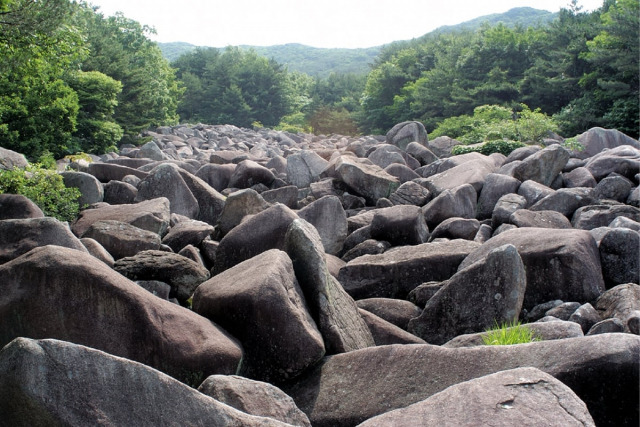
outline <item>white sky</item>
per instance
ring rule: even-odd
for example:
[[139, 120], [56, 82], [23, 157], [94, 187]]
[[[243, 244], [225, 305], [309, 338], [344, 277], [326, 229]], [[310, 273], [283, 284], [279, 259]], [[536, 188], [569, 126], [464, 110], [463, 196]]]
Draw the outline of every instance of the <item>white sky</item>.
[[[569, 4], [569, 0], [342, 0], [177, 0], [89, 0], [107, 17], [120, 10], [127, 17], [156, 28], [157, 35], [150, 38], [160, 42], [182, 41], [201, 46], [222, 47], [230, 45], [247, 45], [266, 46], [290, 43], [299, 43], [316, 47], [342, 47], [347, 48], [370, 47], [421, 36], [443, 25], [454, 25], [480, 16], [504, 12], [515, 7], [529, 7], [556, 12]], [[578, 0], [584, 11], [591, 11], [602, 6], [603, 0]]]

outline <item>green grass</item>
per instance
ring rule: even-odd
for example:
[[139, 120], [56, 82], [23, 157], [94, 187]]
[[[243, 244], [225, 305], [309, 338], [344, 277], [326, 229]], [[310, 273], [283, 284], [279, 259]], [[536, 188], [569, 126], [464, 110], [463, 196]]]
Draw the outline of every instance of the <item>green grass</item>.
[[483, 343], [486, 345], [509, 345], [527, 343], [541, 340], [528, 327], [523, 325], [518, 321], [511, 322], [503, 323], [501, 325], [495, 324], [495, 327], [486, 331], [486, 335], [483, 336]]

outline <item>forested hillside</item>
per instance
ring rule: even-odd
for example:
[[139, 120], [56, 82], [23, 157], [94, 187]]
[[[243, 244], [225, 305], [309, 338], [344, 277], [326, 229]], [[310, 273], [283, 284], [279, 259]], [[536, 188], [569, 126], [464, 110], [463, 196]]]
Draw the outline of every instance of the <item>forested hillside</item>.
[[[240, 48], [195, 48], [170, 64], [149, 36], [151, 29], [121, 15], [107, 17], [86, 4], [66, 0], [0, 0], [0, 146], [19, 151], [34, 159], [49, 153], [56, 157], [83, 151], [99, 153], [114, 149], [123, 142], [143, 143], [140, 132], [150, 127], [181, 122], [265, 126], [293, 132], [340, 133], [384, 133], [399, 121], [420, 120], [433, 136], [443, 134], [469, 142], [503, 140], [527, 142], [541, 138], [549, 130], [570, 137], [594, 126], [618, 129], [636, 138], [638, 134], [639, 9], [637, 0], [605, 0], [601, 9], [584, 14], [576, 1], [548, 22], [544, 15], [521, 25], [512, 25], [522, 11], [510, 14], [511, 24], [484, 22], [480, 27], [430, 33], [420, 38], [386, 45], [372, 61], [368, 73], [331, 73], [321, 77], [299, 72], [259, 50]], [[299, 45], [289, 45], [287, 49], [294, 59]], [[304, 63], [303, 55], [293, 61]]]

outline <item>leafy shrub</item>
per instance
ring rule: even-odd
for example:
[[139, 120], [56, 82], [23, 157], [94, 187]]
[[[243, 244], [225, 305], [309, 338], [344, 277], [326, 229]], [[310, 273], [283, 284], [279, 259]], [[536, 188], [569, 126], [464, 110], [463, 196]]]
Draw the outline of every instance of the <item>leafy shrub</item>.
[[541, 340], [526, 326], [522, 324], [518, 321], [514, 321], [509, 323], [503, 323], [501, 326], [496, 323], [494, 328], [486, 331], [486, 335], [482, 336], [484, 345], [509, 345], [527, 343]]
[[34, 164], [23, 169], [15, 168], [11, 170], [0, 170], [0, 193], [21, 194], [33, 201], [43, 212], [47, 216], [54, 217], [62, 221], [72, 221], [76, 219], [80, 208], [77, 200], [82, 195], [77, 188], [69, 188], [65, 187], [62, 176], [55, 171], [44, 168], [39, 164]]
[[478, 152], [485, 155], [489, 155], [493, 153], [500, 153], [507, 156], [514, 150], [525, 146], [523, 143], [514, 141], [504, 140], [493, 140], [495, 141], [490, 141], [481, 145], [471, 146], [459, 145], [452, 148], [452, 155], [466, 154], [472, 152]]

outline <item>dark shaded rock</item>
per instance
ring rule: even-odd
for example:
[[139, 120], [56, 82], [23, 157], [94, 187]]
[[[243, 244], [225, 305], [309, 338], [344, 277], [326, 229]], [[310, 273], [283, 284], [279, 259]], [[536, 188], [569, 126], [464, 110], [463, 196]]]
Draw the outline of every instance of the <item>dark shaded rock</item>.
[[130, 204], [134, 203], [138, 192], [137, 188], [130, 184], [120, 181], [113, 180], [103, 185], [104, 191], [104, 196], [103, 198], [104, 202], [114, 205], [121, 204]]
[[457, 335], [485, 330], [496, 323], [505, 323], [517, 320], [521, 310], [527, 285], [524, 266], [514, 245], [505, 245], [492, 250], [485, 259], [457, 272], [451, 279], [447, 280], [440, 291], [430, 298], [420, 316], [411, 320], [408, 325], [408, 331], [433, 344], [443, 344]]
[[445, 220], [436, 227], [431, 234], [430, 239], [431, 241], [437, 238], [460, 239], [473, 240], [480, 229], [480, 222], [475, 219], [467, 219], [454, 217]]
[[586, 303], [577, 308], [571, 315], [568, 320], [571, 322], [574, 322], [580, 325], [585, 335], [594, 325], [602, 320], [599, 315], [595, 309], [590, 303]]
[[603, 276], [607, 289], [626, 283], [639, 283], [640, 277], [640, 233], [629, 229], [620, 228], [618, 229], [613, 229], [605, 234], [599, 245]]
[[327, 353], [331, 354], [352, 351], [374, 345], [374, 341], [353, 300], [345, 291], [337, 280], [328, 271], [320, 237], [312, 225], [301, 219], [296, 219], [289, 225], [285, 238], [285, 249], [293, 263], [294, 270], [306, 299], [311, 314], [323, 336]]
[[101, 182], [106, 183], [113, 180], [119, 181], [123, 181], [125, 176], [132, 175], [142, 180], [148, 176], [148, 173], [131, 167], [108, 163], [103, 163], [91, 162], [88, 167], [87, 172], [97, 178]]
[[580, 303], [576, 302], [564, 302], [550, 309], [545, 312], [545, 316], [551, 316], [557, 319], [563, 320], [564, 321], [568, 321], [571, 316], [581, 305]]
[[87, 173], [81, 172], [66, 171], [61, 173], [65, 187], [72, 188], [77, 188], [81, 194], [77, 201], [81, 207], [87, 205], [102, 202], [104, 197], [104, 190], [102, 185], [99, 180], [92, 175]]
[[298, 216], [310, 223], [316, 228], [321, 238], [325, 252], [335, 255], [341, 251], [348, 233], [348, 227], [346, 214], [338, 197], [334, 196], [325, 196], [320, 199], [313, 202], [297, 212]]
[[275, 175], [267, 168], [251, 160], [244, 160], [238, 164], [231, 176], [228, 187], [241, 189], [248, 188], [260, 183], [265, 185], [268, 187], [272, 184], [275, 179]]
[[429, 236], [429, 230], [425, 221], [424, 216], [420, 208], [416, 206], [404, 205], [400, 205], [382, 209], [376, 209], [370, 228], [371, 237], [376, 240], [387, 241], [395, 246], [414, 245], [425, 243]]
[[596, 181], [589, 171], [589, 170], [583, 167], [578, 167], [569, 172], [562, 174], [563, 184], [564, 188], [585, 187], [593, 188], [597, 185]]
[[372, 226], [368, 225], [357, 229], [350, 234], [348, 236], [344, 243], [343, 250], [347, 252], [354, 248], [358, 245], [368, 240], [372, 240], [370, 231]]
[[204, 181], [218, 192], [220, 192], [227, 188], [232, 174], [236, 167], [236, 164], [213, 164], [209, 163], [204, 165], [196, 172], [196, 176]]
[[24, 155], [8, 149], [0, 147], [0, 169], [9, 170], [16, 168], [23, 168], [27, 167], [29, 163]]
[[419, 179], [421, 175], [419, 175], [410, 168], [402, 164], [394, 163], [384, 168], [384, 171], [390, 175], [396, 177], [402, 185], [415, 179]]
[[198, 387], [198, 391], [238, 410], [251, 415], [270, 418], [292, 425], [306, 427], [310, 427], [311, 425], [306, 415], [297, 408], [293, 400], [279, 389], [271, 384], [233, 375], [211, 375]]
[[104, 263], [111, 268], [113, 267], [115, 261], [113, 257], [100, 243], [95, 240], [91, 238], [81, 238], [80, 240], [87, 250], [89, 254], [90, 254]]
[[412, 290], [407, 296], [407, 300], [413, 303], [417, 306], [423, 309], [428, 301], [430, 299], [443, 287], [446, 282], [432, 281], [421, 284]]
[[409, 301], [387, 298], [371, 298], [355, 301], [358, 307], [367, 311], [402, 329], [406, 330], [408, 325], [409, 320], [420, 315], [422, 311], [418, 306]]
[[374, 340], [376, 346], [396, 344], [425, 344], [425, 341], [372, 313], [363, 309], [359, 309], [359, 313], [367, 325]]
[[631, 192], [628, 198], [627, 199], [626, 204], [636, 207], [640, 207], [640, 187], [635, 187]]
[[469, 184], [465, 184], [450, 190], [444, 190], [426, 205], [422, 209], [426, 222], [430, 229], [434, 229], [440, 223], [449, 218], [455, 217], [471, 219], [476, 217], [477, 194], [475, 189]]
[[545, 197], [527, 208], [532, 211], [541, 211], [550, 210], [560, 212], [568, 218], [571, 218], [576, 210], [582, 207], [593, 204], [592, 189], [588, 188], [564, 188], [558, 190], [551, 194]]
[[509, 223], [510, 216], [520, 209], [524, 209], [527, 203], [525, 198], [514, 193], [513, 193], [503, 195], [496, 203], [492, 215], [492, 226], [495, 230], [504, 223]]
[[[346, 263], [354, 259], [364, 255], [369, 255], [382, 254], [391, 247], [391, 243], [383, 241], [379, 241], [372, 239], [368, 239], [358, 244], [348, 251], [342, 256], [342, 260]], [[368, 229], [370, 227], [365, 227]]]
[[156, 296], [164, 300], [169, 300], [169, 296], [171, 291], [170, 285], [160, 281], [150, 280], [152, 281], [136, 281], [135, 283], [144, 289]]
[[399, 123], [386, 133], [386, 139], [387, 143], [392, 144], [406, 151], [408, 145], [412, 142], [417, 142], [422, 145], [426, 145], [428, 141], [427, 132], [423, 124], [417, 121], [409, 121], [405, 122]]
[[619, 319], [615, 318], [610, 318], [598, 322], [591, 327], [586, 335], [588, 336], [601, 334], [608, 333], [620, 333], [624, 332], [625, 326]]
[[401, 149], [394, 145], [388, 144], [381, 144], [374, 147], [372, 152], [368, 154], [367, 158], [374, 164], [384, 169], [393, 164], [398, 164], [406, 166], [406, 160], [405, 162], [406, 153]]
[[302, 151], [287, 156], [286, 171], [287, 177], [287, 181], [291, 184], [299, 188], [309, 187], [311, 183], [318, 181], [320, 179], [320, 175], [328, 165], [328, 161], [324, 159], [315, 152], [310, 150], [300, 150]]
[[473, 241], [481, 244], [487, 241], [492, 237], [493, 231], [492, 227], [490, 225], [486, 224], [481, 224], [479, 229], [477, 233], [473, 239]]
[[280, 203], [292, 209], [296, 209], [298, 202], [298, 187], [289, 185], [271, 190], [265, 191], [260, 194], [266, 202], [271, 204]]
[[133, 256], [142, 251], [149, 250], [156, 250], [160, 249], [162, 243], [159, 234], [145, 230], [123, 222], [112, 220], [102, 220], [92, 223], [82, 237], [94, 239], [110, 253], [116, 260], [121, 258]]
[[624, 216], [636, 222], [640, 221], [640, 209], [632, 206], [603, 204], [585, 206], [577, 209], [573, 215], [572, 222], [573, 227], [586, 230], [590, 230], [595, 228], [608, 226], [617, 216]]
[[527, 209], [519, 209], [512, 213], [507, 222], [520, 228], [525, 227], [547, 228], [556, 229], [571, 229], [572, 227], [571, 222], [561, 213], [554, 211], [531, 211]]
[[440, 281], [448, 279], [453, 275], [464, 258], [470, 253], [479, 247], [479, 244], [465, 240], [455, 240], [447, 242], [429, 243], [414, 246], [408, 246], [393, 248], [380, 255], [364, 255], [349, 262], [340, 270], [339, 279], [345, 290], [355, 299], [360, 299], [378, 297], [404, 299], [410, 291], [426, 281]]
[[409, 181], [404, 183], [393, 193], [389, 196], [389, 200], [395, 205], [409, 205], [422, 206], [426, 204], [430, 198], [430, 194], [427, 189], [417, 183], [412, 181]]
[[178, 166], [170, 163], [162, 163], [154, 168], [147, 177], [142, 180], [138, 187], [138, 193], [136, 201], [142, 201], [165, 197], [170, 201], [170, 213], [177, 213], [193, 219], [197, 218], [199, 211], [199, 207], [198, 202], [180, 174]]
[[503, 196], [510, 193], [516, 193], [521, 183], [516, 179], [510, 176], [500, 174], [492, 173], [487, 175], [483, 186], [478, 197], [477, 214], [477, 219], [486, 219], [491, 218], [495, 206], [499, 199]]
[[184, 302], [189, 299], [197, 287], [209, 278], [209, 271], [196, 262], [178, 254], [154, 250], [139, 252], [136, 256], [119, 259], [114, 263], [114, 270], [131, 280], [158, 280], [169, 284], [172, 289], [172, 297], [176, 297], [179, 301]]
[[204, 222], [189, 220], [190, 221], [181, 222], [172, 227], [162, 240], [162, 243], [170, 247], [175, 252], [179, 252], [181, 249], [190, 244], [196, 246], [200, 245], [202, 241], [213, 233], [214, 227]]
[[264, 381], [279, 382], [295, 377], [322, 358], [325, 352], [322, 337], [306, 308], [305, 299], [296, 280], [292, 263], [286, 253], [276, 249], [267, 251], [234, 266], [198, 286], [193, 298], [193, 308], [195, 312], [222, 326], [243, 344], [244, 354], [239, 373], [250, 378]]
[[556, 191], [549, 187], [531, 180], [523, 182], [518, 189], [517, 194], [523, 196], [527, 201], [527, 208], [533, 205], [544, 198], [554, 193]]
[[562, 304], [564, 302], [560, 300], [554, 300], [539, 304], [534, 307], [529, 311], [523, 310], [524, 315], [523, 317], [526, 323], [534, 322], [542, 318], [546, 315], [546, 312]]
[[[537, 341], [544, 340], [552, 340], [579, 337], [583, 336], [584, 334], [580, 325], [576, 323], [568, 321], [558, 320], [554, 321], [529, 323], [521, 326], [530, 329], [533, 336]], [[484, 339], [487, 335], [486, 331], [479, 333], [460, 335], [445, 343], [443, 347], [451, 348], [468, 347], [484, 345]], [[513, 328], [507, 328], [508, 331]]]
[[216, 236], [220, 238], [224, 237], [227, 233], [239, 224], [245, 217], [259, 213], [270, 207], [269, 203], [264, 200], [262, 196], [252, 189], [245, 189], [231, 193], [227, 198], [216, 227]]
[[531, 155], [524, 159], [521, 163], [517, 165], [513, 171], [513, 177], [522, 182], [530, 180], [549, 186], [562, 170], [568, 161], [570, 156], [569, 152], [560, 145], [553, 145]]
[[583, 303], [594, 300], [604, 291], [599, 252], [592, 236], [587, 231], [558, 229], [550, 233], [548, 229], [538, 228], [519, 228], [502, 233], [491, 239], [469, 255], [461, 264], [459, 269], [463, 269], [488, 255], [493, 249], [508, 244], [513, 244], [522, 258], [527, 274], [527, 286], [523, 308], [530, 309], [543, 302], [558, 299], [565, 301], [578, 301]]
[[635, 231], [640, 233], [640, 222], [635, 221], [623, 216], [617, 217], [610, 223], [608, 227], [613, 228], [627, 228]]
[[44, 214], [40, 208], [33, 202], [25, 196], [16, 194], [0, 194], [0, 220], [17, 219], [44, 218]]
[[633, 188], [633, 184], [632, 181], [622, 176], [612, 174], [612, 175], [604, 178], [595, 186], [593, 196], [595, 199], [600, 200], [609, 199], [624, 203], [627, 199]]
[[207, 269], [204, 259], [201, 254], [199, 249], [191, 244], [188, 244], [178, 251], [178, 255], [183, 256], [197, 263]]
[[485, 346], [451, 349], [430, 345], [396, 345], [379, 347], [328, 357], [307, 376], [284, 390], [309, 417], [314, 426], [352, 426], [381, 413], [421, 401], [455, 384], [497, 372], [520, 367], [536, 367], [551, 375], [571, 388], [586, 404], [597, 425], [607, 426], [634, 425], [638, 423], [638, 393], [639, 369], [637, 361], [640, 356], [640, 337], [627, 334], [604, 334], [595, 336], [536, 342], [522, 345], [504, 346]]
[[84, 346], [51, 339], [41, 340], [17, 338], [0, 352], [0, 410], [3, 415], [2, 425], [25, 426], [52, 425], [199, 425], [205, 419], [217, 426], [280, 426], [289, 425], [261, 417], [254, 417], [225, 405], [162, 373], [140, 363], [118, 357]]
[[597, 181], [598, 181], [612, 173], [615, 172], [630, 179], [640, 170], [640, 150], [628, 145], [621, 145], [621, 146], [604, 151], [594, 155], [588, 160], [585, 166], [591, 173]]
[[617, 318], [625, 325], [625, 331], [629, 331], [628, 326], [628, 320], [636, 314], [640, 309], [640, 286], [632, 283], [628, 283], [613, 287], [602, 294], [598, 299], [595, 305], [602, 319]]
[[529, 424], [586, 427], [595, 425], [585, 403], [568, 387], [553, 377], [535, 368], [525, 367], [500, 372], [456, 384], [422, 401], [404, 408], [394, 410], [370, 419], [359, 425], [363, 427], [380, 427], [392, 425], [434, 425], [487, 425], [504, 427]]
[[87, 251], [78, 238], [74, 236], [66, 223], [61, 222], [54, 218], [50, 217], [45, 217], [41, 218], [17, 219], [0, 220], [0, 264], [5, 263], [22, 255], [37, 247], [49, 245], [56, 245], [78, 250], [86, 253]]
[[399, 187], [400, 183], [397, 178], [385, 172], [379, 167], [348, 156], [342, 156], [336, 160], [335, 167], [336, 176], [354, 192], [364, 197], [368, 203], [374, 204], [378, 199], [388, 197]]
[[419, 161], [420, 165], [424, 166], [434, 162], [438, 160], [437, 154], [435, 154], [428, 148], [423, 144], [413, 141], [408, 144], [405, 149], [406, 153], [410, 155]]
[[207, 223], [211, 225], [216, 225], [225, 205], [225, 197], [210, 186], [206, 182], [185, 170], [179, 169], [178, 172], [197, 201], [198, 203], [198, 212], [197, 217], [193, 218]]
[[76, 250], [54, 246], [45, 246], [34, 250], [0, 267], [0, 275], [3, 279], [3, 291], [0, 297], [0, 321], [4, 326], [0, 331], [0, 347], [17, 337], [54, 338], [88, 346], [116, 355], [141, 362], [181, 379], [198, 372], [206, 376], [216, 373], [230, 374], [235, 372], [242, 355], [241, 349], [234, 339], [209, 321], [188, 310], [155, 297], [90, 255]]
[[71, 227], [75, 235], [80, 236], [96, 221], [105, 220], [114, 220], [128, 223], [139, 228], [153, 232], [163, 236], [166, 232], [169, 225], [170, 213], [169, 200], [163, 197], [129, 205], [121, 205], [111, 206], [107, 205], [94, 209], [86, 209], [80, 212], [80, 216]]

